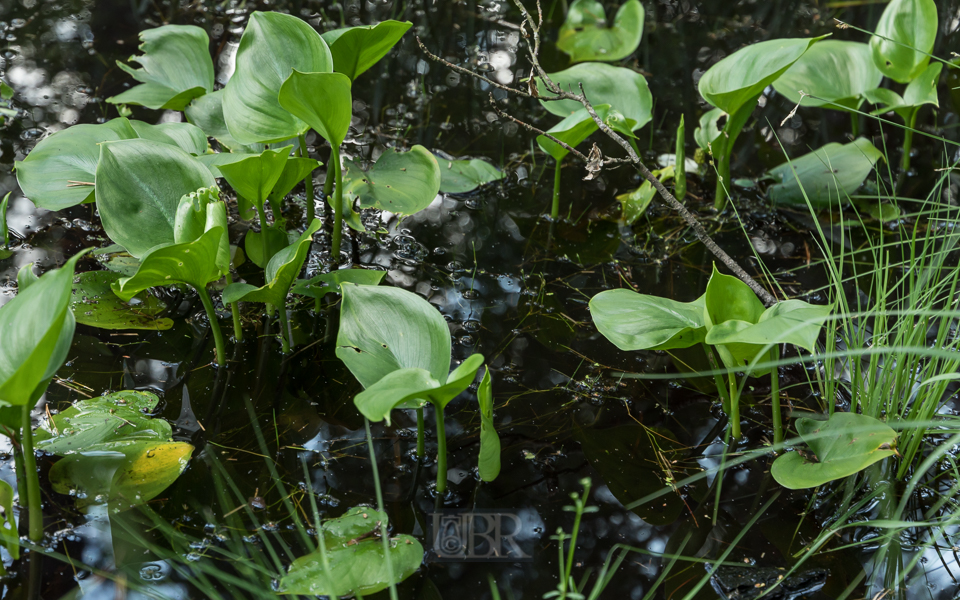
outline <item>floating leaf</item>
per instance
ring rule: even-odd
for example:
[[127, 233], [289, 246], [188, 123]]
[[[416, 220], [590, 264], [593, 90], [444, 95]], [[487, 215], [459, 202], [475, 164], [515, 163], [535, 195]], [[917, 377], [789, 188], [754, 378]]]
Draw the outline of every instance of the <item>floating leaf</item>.
[[174, 325], [172, 319], [156, 317], [167, 308], [160, 300], [153, 296], [145, 293], [137, 295], [129, 303], [119, 299], [110, 287], [124, 275], [110, 271], [90, 271], [78, 275], [73, 284], [73, 296], [71, 304], [77, 323], [105, 329], [168, 330]]
[[132, 255], [139, 258], [144, 256], [151, 248], [174, 241], [173, 227], [177, 208], [182, 197], [201, 188], [216, 186], [215, 179], [201, 163], [179, 148], [145, 140], [127, 140], [101, 144], [100, 160], [97, 166], [97, 203], [104, 229], [113, 241], [120, 244]]
[[631, 55], [638, 47], [642, 36], [644, 20], [644, 10], [639, 0], [628, 0], [618, 10], [612, 24], [608, 26], [602, 4], [595, 0], [575, 0], [570, 6], [564, 23], [560, 28], [557, 47], [570, 56], [572, 63], [598, 60], [603, 61], [618, 61]]
[[860, 138], [847, 144], [830, 143], [813, 152], [776, 167], [768, 173], [776, 183], [768, 188], [767, 195], [776, 204], [805, 204], [805, 196], [816, 209], [835, 206], [857, 190], [873, 169], [876, 162], [882, 157], [882, 153], [866, 138]]
[[249, 155], [239, 155], [240, 160], [219, 165], [218, 170], [238, 195], [258, 206], [262, 206], [264, 202], [279, 180], [286, 166], [290, 148], [280, 148], [273, 150], [264, 150], [261, 154]]
[[38, 400], [50, 380], [66, 359], [75, 328], [75, 321], [69, 306], [75, 265], [82, 252], [69, 259], [61, 269], [48, 271], [0, 308], [0, 368], [0, 406], [20, 406]]
[[449, 327], [436, 308], [418, 295], [399, 288], [361, 285], [342, 283], [341, 321], [337, 339], [336, 353], [364, 388], [372, 385], [388, 374], [399, 369], [425, 369], [434, 380], [445, 382], [449, 372], [451, 346]]
[[326, 43], [310, 25], [296, 17], [276, 12], [255, 11], [251, 15], [237, 50], [235, 72], [225, 87], [222, 103], [223, 116], [230, 135], [241, 144], [280, 142], [295, 137], [307, 130], [307, 124], [284, 110], [278, 100], [278, 93], [283, 83], [295, 69], [302, 72], [332, 72], [333, 60]]
[[[632, 122], [631, 130], [635, 131], [650, 121], [652, 114], [652, 98], [646, 81], [642, 75], [629, 69], [616, 67], [601, 63], [577, 64], [559, 73], [548, 74], [552, 81], [564, 90], [579, 94], [581, 83], [588, 100], [594, 105], [608, 104]], [[540, 101], [548, 112], [562, 117], [566, 117], [584, 108], [580, 103], [572, 100]], [[540, 94], [546, 96], [551, 95], [544, 83], [538, 79], [537, 84]]]
[[627, 289], [616, 289], [602, 292], [591, 299], [589, 305], [590, 313], [599, 332], [620, 349], [625, 351], [655, 349], [686, 348], [702, 342], [705, 334], [704, 310], [705, 295], [688, 304], [669, 299], [639, 294]]
[[214, 80], [214, 69], [209, 49], [209, 38], [203, 29], [190, 25], [167, 25], [140, 31], [141, 44], [138, 49], [144, 54], [128, 59], [140, 64], [141, 68], [135, 69], [117, 60], [119, 67], [141, 83], [118, 95], [107, 99], [109, 103], [139, 105], [154, 109], [182, 110], [193, 99], [213, 90]]
[[870, 40], [870, 46], [875, 65], [883, 74], [900, 83], [908, 83], [919, 75], [928, 64], [929, 54], [933, 51], [938, 25], [937, 7], [934, 0], [892, 0], [887, 5]]
[[386, 275], [386, 271], [363, 269], [340, 269], [318, 275], [308, 280], [297, 280], [291, 291], [297, 294], [308, 296], [318, 300], [330, 293], [339, 293], [341, 283], [351, 283], [361, 285], [378, 285]]
[[279, 102], [284, 109], [305, 122], [334, 147], [339, 148], [348, 132], [352, 117], [351, 79], [342, 73], [303, 73], [295, 69], [283, 83], [279, 91]]
[[38, 450], [62, 456], [100, 444], [121, 441], [169, 441], [173, 432], [167, 420], [150, 418], [160, 399], [152, 392], [125, 390], [89, 399], [81, 400], [68, 408], [49, 417], [35, 432], [35, 442]]
[[[791, 102], [811, 107], [840, 108], [857, 109], [862, 94], [879, 86], [884, 75], [874, 65], [869, 45], [861, 43], [836, 40], [823, 40], [813, 45], [782, 75], [773, 84], [774, 88]], [[801, 100], [800, 91], [806, 94]]]
[[436, 158], [422, 146], [416, 144], [407, 152], [399, 153], [389, 148], [384, 151], [374, 165], [365, 171], [352, 161], [345, 161], [344, 176], [344, 195], [358, 198], [361, 208], [377, 208], [397, 214], [414, 214], [430, 205], [439, 191], [441, 180], [441, 172]]
[[317, 218], [310, 225], [303, 233], [295, 243], [277, 252], [266, 265], [265, 272], [266, 285], [259, 287], [244, 283], [234, 283], [226, 287], [223, 292], [223, 302], [230, 303], [240, 300], [265, 303], [278, 307], [284, 307], [286, 298], [291, 286], [302, 268], [312, 241], [312, 235], [320, 228], [320, 222]]
[[407, 30], [411, 27], [413, 23], [388, 20], [372, 26], [360, 26], [334, 30], [326, 32], [321, 36], [329, 46], [333, 57], [333, 65], [336, 72], [345, 74], [352, 81], [380, 60], [402, 37]]
[[792, 66], [819, 38], [806, 39], [792, 38], [783, 38], [752, 44], [726, 57], [708, 69], [699, 82], [699, 91], [706, 101], [730, 115], [737, 113], [740, 108], [748, 105], [769, 85], [776, 80]]
[[801, 418], [796, 421], [797, 431], [816, 457], [806, 457], [797, 452], [791, 452], [778, 457], [772, 465], [771, 473], [777, 482], [788, 489], [804, 489], [816, 487], [828, 482], [848, 477], [883, 459], [896, 454], [897, 434], [893, 429], [877, 419], [856, 413], [836, 412], [825, 421]]
[[296, 559], [280, 582], [280, 593], [301, 595], [338, 597], [358, 594], [368, 596], [406, 579], [419, 568], [423, 560], [423, 548], [415, 538], [405, 534], [389, 537], [389, 557], [385, 555], [383, 539], [369, 533], [379, 530], [381, 523], [387, 524], [386, 514], [366, 507], [358, 507], [348, 511], [342, 518], [325, 521], [322, 526], [325, 541], [326, 567], [320, 550]]
[[504, 173], [486, 161], [478, 159], [460, 160], [449, 160], [435, 155], [439, 165], [441, 177], [440, 192], [445, 193], [466, 193], [491, 182], [500, 180], [506, 177]]
[[481, 480], [489, 482], [496, 479], [501, 469], [501, 461], [500, 457], [501, 447], [500, 440], [496, 430], [493, 418], [493, 406], [492, 383], [489, 369], [487, 367], [479, 385], [477, 394], [481, 419], [480, 444], [478, 467]]

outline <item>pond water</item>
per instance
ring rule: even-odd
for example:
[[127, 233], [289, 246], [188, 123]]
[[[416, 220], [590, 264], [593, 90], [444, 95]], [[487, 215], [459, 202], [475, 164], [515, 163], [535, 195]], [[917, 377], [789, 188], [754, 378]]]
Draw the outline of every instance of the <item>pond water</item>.
[[[529, 561], [429, 562], [398, 587], [402, 598], [490, 598], [490, 576], [505, 598], [540, 598], [558, 585], [556, 529], [573, 526], [570, 496], [590, 477], [595, 511], [583, 517], [575, 554], [574, 579], [597, 570], [617, 543], [643, 548], [619, 565], [603, 598], [757, 597], [819, 532], [837, 498], [783, 490], [769, 477], [769, 459], [749, 461], [726, 470], [719, 496], [713, 475], [676, 491], [670, 484], [720, 463], [726, 420], [715, 393], [682, 379], [627, 379], [619, 374], [675, 372], [663, 353], [620, 353], [595, 330], [586, 307], [601, 290], [624, 287], [686, 301], [702, 295], [714, 259], [658, 200], [632, 229], [617, 225], [615, 196], [639, 186], [640, 178], [624, 166], [586, 182], [577, 163], [563, 168], [560, 222], [548, 219], [553, 167], [522, 127], [496, 118], [486, 87], [425, 59], [417, 47], [414, 33], [435, 53], [507, 84], [530, 75], [520, 43], [519, 14], [510, 2], [489, 0], [213, 2], [0, 0], [0, 73], [15, 89], [20, 116], [0, 136], [0, 192], [13, 191], [9, 215], [16, 253], [0, 263], [0, 303], [14, 296], [17, 268], [31, 262], [46, 270], [83, 248], [109, 244], [91, 204], [56, 213], [36, 209], [21, 194], [10, 168], [44, 136], [75, 123], [99, 123], [118, 114], [104, 99], [125, 90], [131, 80], [113, 63], [135, 53], [138, 31], [166, 23], [195, 24], [209, 31], [219, 84], [228, 79], [240, 34], [252, 10], [286, 10], [323, 29], [395, 18], [415, 23], [398, 47], [354, 84], [354, 123], [343, 151], [347, 157], [375, 158], [385, 147], [419, 144], [454, 157], [482, 157], [506, 171], [505, 180], [467, 195], [440, 195], [428, 209], [400, 221], [367, 213], [368, 233], [351, 239], [345, 259], [388, 271], [384, 283], [416, 292], [438, 308], [449, 324], [456, 361], [479, 351], [491, 365], [503, 467], [497, 481], [481, 484], [475, 470], [480, 426], [474, 385], [446, 410], [451, 486], [441, 501], [433, 490], [435, 460], [416, 466], [414, 415], [397, 413], [392, 426], [373, 425], [380, 481], [393, 531], [424, 537], [431, 514], [440, 507], [516, 513], [533, 554]], [[325, 517], [376, 499], [363, 422], [351, 401], [361, 388], [334, 353], [338, 306], [302, 304], [292, 312], [296, 348], [286, 356], [251, 308], [245, 341], [234, 346], [227, 369], [216, 369], [204, 311], [195, 296], [167, 294], [175, 326], [160, 333], [111, 332], [79, 325], [69, 356], [36, 413], [37, 420], [82, 398], [120, 389], [152, 390], [162, 398], [155, 414], [174, 424], [174, 438], [197, 446], [190, 465], [173, 486], [147, 505], [150, 513], [81, 514], [70, 496], [56, 493], [44, 477], [54, 457], [41, 460], [48, 551], [32, 575], [22, 560], [3, 581], [5, 597], [173, 598], [273, 596], [270, 576], [245, 580], [238, 563], [268, 564], [274, 550], [284, 563], [309, 551], [295, 530], [291, 507], [308, 520], [311, 493]], [[707, 67], [748, 42], [829, 34], [841, 39], [864, 39], [854, 31], [836, 29], [833, 18], [871, 28], [885, 5], [867, 2], [659, 0], [645, 3], [648, 24], [632, 67], [645, 74], [655, 101], [653, 121], [639, 132], [638, 145], [649, 164], [673, 150], [676, 123], [685, 117], [688, 154], [693, 154], [692, 130], [707, 107], [694, 85]], [[735, 188], [736, 215], [711, 213], [713, 182], [693, 175], [687, 203], [698, 209], [719, 243], [748, 268], [757, 265], [754, 249], [792, 295], [821, 289], [826, 281], [810, 216], [804, 211], [772, 210], [755, 184]], [[781, 144], [792, 157], [845, 137], [850, 117], [838, 112], [802, 109], [782, 123], [792, 105], [772, 92], [740, 139], [732, 169], [736, 177], [756, 177], [782, 161]], [[872, 562], [877, 545], [847, 546], [878, 534], [868, 527], [841, 531], [770, 598], [858, 598], [890, 565]], [[960, 562], [950, 545], [921, 559], [925, 569], [908, 580], [907, 597], [955, 598]], [[770, 383], [758, 379], [747, 387], [743, 447], [760, 448], [769, 435]], [[927, 195], [945, 146], [918, 135], [912, 172], [898, 193], [911, 199]], [[923, 113], [921, 130], [957, 140], [960, 79], [951, 74], [941, 89], [940, 111]], [[943, 0], [935, 55], [960, 51], [960, 2]], [[544, 130], [556, 120], [531, 101], [513, 98], [501, 108]], [[330, 267], [329, 235], [322, 234], [307, 263], [308, 275]], [[893, 162], [902, 135], [863, 118], [863, 132], [888, 142]], [[710, 565], [733, 544], [723, 560], [756, 569], [729, 568], [695, 593]], [[549, 41], [564, 18], [565, 1], [544, 1]], [[548, 42], [541, 57], [548, 72], [565, 68], [567, 59]], [[134, 117], [151, 122], [181, 119], [178, 113], [134, 108]], [[661, 581], [668, 551], [704, 560], [679, 564]], [[623, 506], [660, 489], [670, 492], [631, 511]], [[785, 368], [784, 385], [806, 379], [803, 367]], [[285, 217], [301, 220], [303, 187]], [[318, 138], [307, 140], [322, 161], [330, 154]], [[14, 484], [13, 459], [6, 460], [2, 478]], [[241, 275], [256, 282], [257, 268], [242, 265]], [[790, 391], [798, 407], [816, 399]], [[609, 140], [596, 139], [604, 153], [617, 154]], [[428, 425], [428, 456], [435, 456], [435, 440]], [[861, 509], [864, 519], [877, 515], [872, 504]]]

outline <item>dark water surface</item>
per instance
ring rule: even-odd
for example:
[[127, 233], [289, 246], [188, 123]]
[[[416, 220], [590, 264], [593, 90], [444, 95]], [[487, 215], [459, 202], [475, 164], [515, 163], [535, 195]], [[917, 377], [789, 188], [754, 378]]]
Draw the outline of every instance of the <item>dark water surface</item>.
[[[109, 243], [90, 204], [56, 214], [36, 209], [20, 193], [10, 168], [44, 136], [71, 124], [100, 122], [118, 115], [104, 100], [131, 84], [113, 62], [135, 53], [138, 31], [166, 23], [197, 24], [209, 32], [219, 83], [224, 83], [245, 21], [251, 10], [286, 10], [323, 29], [395, 18], [415, 23], [399, 47], [354, 84], [354, 127], [344, 149], [347, 157], [375, 158], [385, 146], [423, 145], [455, 157], [483, 157], [507, 171], [504, 182], [465, 196], [440, 196], [429, 208], [400, 222], [391, 216], [377, 235], [377, 215], [366, 215], [372, 231], [354, 242], [360, 263], [387, 270], [386, 283], [420, 293], [448, 319], [456, 360], [481, 352], [492, 368], [503, 469], [495, 483], [481, 484], [475, 472], [479, 426], [474, 386], [446, 412], [452, 482], [445, 507], [518, 511], [536, 548], [532, 562], [429, 563], [399, 587], [403, 598], [488, 598], [490, 574], [506, 598], [538, 598], [557, 586], [555, 529], [571, 529], [572, 514], [563, 510], [582, 478], [592, 478], [597, 513], [585, 515], [576, 554], [575, 579], [600, 566], [612, 546], [621, 542], [660, 554], [690, 535], [684, 554], [714, 560], [779, 487], [768, 477], [769, 462], [750, 462], [725, 473], [720, 506], [715, 510], [713, 477], [630, 512], [623, 505], [719, 462], [725, 420], [715, 394], [684, 381], [619, 379], [613, 372], [667, 372], [673, 367], [665, 354], [619, 352], [596, 332], [586, 308], [590, 296], [622, 285], [684, 301], [702, 294], [713, 260], [658, 200], [632, 230], [617, 226], [614, 196], [637, 187], [639, 179], [623, 167], [585, 183], [577, 163], [563, 169], [562, 221], [551, 228], [548, 218], [553, 169], [525, 130], [497, 119], [488, 102], [489, 89], [425, 60], [416, 47], [414, 33], [437, 54], [511, 84], [530, 73], [519, 49], [518, 13], [507, 1], [198, 2], [0, 0], [0, 73], [15, 89], [20, 118], [0, 131], [0, 192], [13, 191], [9, 220], [17, 238], [15, 256], [0, 262], [0, 299], [14, 296], [16, 269], [30, 261], [49, 269], [82, 248]], [[215, 369], [203, 309], [194, 297], [167, 295], [177, 324], [170, 331], [137, 334], [78, 327], [69, 358], [45, 398], [52, 411], [108, 390], [145, 389], [161, 395], [157, 415], [174, 423], [175, 437], [197, 446], [187, 472], [148, 507], [192, 544], [175, 546], [180, 559], [164, 561], [144, 548], [147, 542], [164, 544], [162, 531], [140, 514], [80, 515], [69, 496], [54, 493], [42, 473], [49, 548], [112, 574], [118, 583], [51, 558], [43, 560], [42, 598], [60, 598], [81, 583], [77, 598], [147, 597], [139, 584], [166, 598], [203, 597], [184, 569], [212, 561], [231, 538], [252, 555], [265, 553], [257, 527], [290, 545], [294, 557], [305, 553], [282, 499], [289, 497], [308, 515], [306, 494], [313, 493], [325, 517], [375, 499], [362, 421], [351, 400], [360, 388], [334, 354], [337, 306], [298, 305], [293, 315], [298, 346], [285, 357], [250, 307], [246, 335], [224, 370]], [[653, 121], [637, 133], [650, 164], [674, 146], [674, 128], [683, 114], [692, 156], [692, 132], [705, 105], [696, 93], [695, 80], [711, 64], [747, 43], [773, 38], [822, 35], [865, 41], [863, 34], [834, 28], [833, 16], [871, 29], [885, 5], [835, 2], [646, 0], [647, 27], [632, 67], [646, 74], [655, 102]], [[688, 204], [699, 209], [722, 245], [749, 267], [754, 264], [750, 241], [790, 294], [824, 286], [822, 271], [800, 268], [819, 255], [805, 216], [771, 210], [757, 189], [739, 188], [736, 204], [747, 235], [732, 217], [711, 214], [713, 182], [693, 177]], [[781, 125], [792, 105], [771, 92], [742, 137], [732, 165], [735, 176], [754, 177], [783, 160], [779, 142], [794, 157], [832, 141], [845, 141], [850, 119], [841, 113], [806, 108]], [[397, 412], [393, 427], [374, 426], [380, 476], [393, 530], [422, 536], [426, 516], [435, 509], [433, 461], [416, 468], [414, 416]], [[809, 504], [810, 494], [783, 492], [726, 560], [769, 568], [788, 567], [830, 514], [830, 497]], [[849, 586], [862, 598], [862, 576], [875, 577], [886, 565], [871, 565], [869, 547], [825, 552], [808, 562], [811, 598], [834, 598]], [[633, 553], [621, 566], [603, 597], [643, 599], [660, 573], [662, 559]], [[912, 597], [953, 598], [959, 569], [954, 555], [928, 561], [925, 577], [911, 582]], [[957, 141], [960, 85], [952, 75], [941, 88], [941, 111], [923, 110], [919, 124], [926, 130]], [[923, 198], [932, 186], [933, 169], [944, 166], [944, 148], [918, 136], [913, 171], [900, 195]], [[769, 435], [769, 383], [757, 379], [745, 401], [747, 445], [758, 448]], [[654, 597], [681, 598], [707, 573], [702, 562], [676, 566]], [[939, 1], [941, 29], [935, 54], [960, 50], [960, 2]], [[241, 502], [222, 502], [219, 463], [244, 498], [257, 498], [256, 523], [241, 510], [240, 528], [224, 517]], [[526, 100], [511, 99], [504, 109], [546, 130], [557, 120]], [[879, 148], [885, 134], [892, 164], [899, 162], [900, 133], [863, 123]], [[27, 568], [14, 566], [3, 597], [26, 597]], [[319, 236], [306, 270], [311, 274], [330, 264], [326, 236]], [[563, 1], [545, 1], [551, 40], [564, 15]], [[551, 72], [566, 67], [566, 59], [547, 42], [542, 62]], [[134, 117], [151, 122], [180, 119], [178, 114], [134, 108]], [[850, 530], [827, 550], [874, 533]], [[269, 451], [264, 457], [251, 425], [252, 410]], [[302, 189], [285, 217], [301, 220]], [[265, 460], [280, 470], [287, 495], [280, 492]], [[255, 597], [251, 591], [224, 587], [223, 597]], [[799, 367], [784, 373], [786, 383], [804, 378]], [[13, 460], [7, 461], [2, 477], [14, 483]], [[241, 275], [256, 282], [256, 268], [241, 267]], [[317, 141], [316, 156], [325, 162], [330, 152]], [[97, 269], [93, 259], [83, 259], [80, 270]], [[616, 155], [609, 141], [596, 139], [602, 149]], [[707, 585], [695, 597], [716, 598]], [[436, 451], [428, 424], [428, 453]]]

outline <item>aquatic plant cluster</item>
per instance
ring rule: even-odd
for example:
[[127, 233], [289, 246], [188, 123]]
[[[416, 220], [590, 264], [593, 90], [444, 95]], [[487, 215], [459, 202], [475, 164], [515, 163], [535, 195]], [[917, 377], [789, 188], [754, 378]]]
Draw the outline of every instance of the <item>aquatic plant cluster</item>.
[[[420, 294], [382, 283], [386, 272], [357, 264], [360, 234], [385, 235], [384, 222], [423, 215], [443, 196], [481, 192], [504, 182], [508, 171], [481, 159], [452, 159], [440, 149], [397, 143], [367, 162], [342, 156], [355, 117], [354, 85], [410, 32], [412, 22], [395, 20], [322, 31], [294, 14], [253, 11], [241, 31], [231, 76], [219, 89], [207, 31], [194, 25], [165, 25], [141, 31], [139, 53], [118, 65], [136, 84], [107, 100], [120, 116], [98, 123], [73, 125], [43, 138], [15, 168], [23, 195], [39, 208], [62, 212], [84, 204], [94, 207], [107, 240], [37, 277], [29, 264], [18, 270], [16, 296], [0, 308], [0, 424], [15, 453], [17, 487], [0, 480], [0, 542], [11, 560], [48, 551], [36, 451], [59, 457], [46, 474], [52, 487], [91, 519], [138, 509], [168, 540], [142, 546], [197, 578], [196, 586], [212, 597], [264, 582], [258, 595], [364, 596], [387, 590], [396, 599], [399, 585], [422, 568], [430, 543], [421, 522], [391, 525], [382, 494], [370, 422], [390, 425], [400, 410], [416, 417], [416, 451], [396, 459], [437, 471], [430, 493], [439, 512], [449, 496], [446, 408], [467, 390], [477, 396], [476, 478], [485, 483], [498, 479], [502, 458], [494, 411], [495, 369], [476, 351], [460, 358], [443, 315]], [[557, 122], [545, 130], [513, 117], [490, 95], [497, 116], [526, 128], [555, 168], [545, 251], [562, 235], [562, 164], [572, 156], [582, 160], [587, 182], [613, 167], [634, 166], [645, 180], [636, 189], [618, 195], [617, 225], [627, 231], [648, 222], [659, 194], [734, 275], [713, 266], [702, 294], [688, 302], [633, 290], [630, 280], [585, 299], [594, 330], [623, 353], [662, 357], [717, 406], [719, 461], [690, 469], [674, 436], [643, 425], [663, 475], [640, 494], [610, 478], [607, 492], [646, 521], [670, 523], [668, 502], [696, 519], [711, 503], [716, 525], [725, 473], [746, 462], [773, 459], [764, 486], [804, 491], [811, 512], [825, 495], [836, 505], [818, 534], [778, 572], [737, 571], [728, 555], [781, 493], [761, 504], [726, 550], [703, 558], [701, 532], [680, 527], [658, 554], [659, 577], [646, 594], [694, 598], [708, 583], [724, 598], [744, 597], [745, 591], [792, 599], [823, 588], [827, 572], [806, 567], [841, 529], [863, 526], [863, 507], [878, 507], [872, 526], [881, 532], [853, 545], [879, 544], [871, 571], [863, 571], [847, 590], [900, 597], [924, 550], [948, 543], [960, 514], [952, 490], [941, 490], [916, 513], [911, 500], [953, 472], [960, 425], [945, 412], [957, 375], [957, 211], [940, 198], [952, 164], [909, 220], [897, 193], [910, 171], [913, 139], [922, 107], [939, 107], [938, 83], [955, 64], [932, 55], [939, 24], [933, 0], [891, 0], [863, 42], [812, 38], [772, 39], [748, 45], [709, 66], [696, 85], [708, 106], [694, 131], [696, 158], [686, 157], [684, 120], [677, 123], [675, 151], [657, 170], [646, 169], [637, 133], [653, 119], [655, 102], [644, 75], [627, 63], [642, 43], [646, 11], [639, 0], [621, 3], [611, 19], [597, 0], [574, 0], [568, 7], [554, 45], [569, 58], [569, 68], [548, 74], [539, 64], [543, 7], [515, 0], [531, 64], [530, 77], [514, 88], [435, 55], [418, 40], [426, 58], [494, 90], [535, 100]], [[376, 496], [335, 516], [321, 515], [316, 493], [294, 506], [276, 469], [250, 399], [251, 428], [305, 552], [293, 552], [271, 523], [258, 524], [254, 537], [269, 557], [222, 570], [213, 559], [176, 548], [191, 543], [147, 506], [186, 471], [199, 448], [177, 437], [167, 421], [152, 416], [161, 398], [146, 390], [98, 390], [61, 411], [47, 412], [36, 430], [31, 414], [68, 358], [77, 325], [120, 331], [167, 331], [176, 325], [171, 306], [189, 295], [202, 305], [218, 372], [227, 373], [245, 335], [279, 340], [285, 361], [313, 344], [327, 344], [361, 387], [350, 409], [363, 417]], [[712, 210], [735, 219], [736, 176], [730, 169], [738, 138], [771, 90], [800, 107], [850, 113], [848, 143], [829, 143], [767, 171], [766, 198], [773, 207], [810, 212], [830, 284], [802, 300], [786, 292], [757, 256], [754, 279], [715, 243], [685, 202], [690, 183], [715, 177]], [[572, 531], [557, 531], [559, 578], [549, 598], [599, 598], [631, 553], [650, 550], [616, 545], [594, 577], [574, 578], [576, 543], [592, 486], [587, 478], [567, 509], [575, 515]], [[894, 249], [881, 238], [852, 253], [841, 239], [835, 254], [819, 215], [846, 209], [907, 233]], [[897, 172], [872, 178], [889, 154], [861, 133], [864, 118], [900, 127], [905, 133]], [[238, 532], [240, 510], [254, 523], [259, 496], [245, 500], [213, 452], [206, 462], [220, 488], [236, 492], [222, 520]], [[756, 446], [742, 428], [757, 424], [742, 414], [742, 403], [770, 405], [766, 444]], [[133, 118], [133, 108], [183, 113], [185, 120], [150, 123]], [[890, 274], [890, 252], [906, 253], [915, 269], [895, 282]], [[7, 220], [9, 193], [0, 205], [1, 261], [12, 255]], [[588, 459], [608, 452], [577, 424], [579, 440]], [[15, 90], [1, 83], [0, 124], [21, 114], [8, 106]], [[314, 308], [313, 332], [290, 319], [299, 302]], [[218, 559], [245, 560], [249, 551], [225, 537]], [[685, 563], [707, 567], [680, 584], [666, 582]], [[865, 279], [875, 298], [851, 297], [848, 283]], [[427, 409], [435, 416], [436, 455], [427, 450]], [[616, 383], [664, 374], [620, 372]], [[627, 158], [615, 158], [600, 140], [616, 142]], [[327, 143], [326, 165], [308, 138]], [[77, 270], [94, 256], [103, 269]], [[769, 382], [765, 401], [757, 399], [761, 379]], [[805, 393], [814, 399], [801, 411], [795, 405]], [[500, 582], [490, 581], [490, 596], [499, 598]], [[304, 489], [312, 489], [303, 457]], [[874, 269], [860, 272], [865, 254]], [[594, 139], [587, 155], [576, 148]]]

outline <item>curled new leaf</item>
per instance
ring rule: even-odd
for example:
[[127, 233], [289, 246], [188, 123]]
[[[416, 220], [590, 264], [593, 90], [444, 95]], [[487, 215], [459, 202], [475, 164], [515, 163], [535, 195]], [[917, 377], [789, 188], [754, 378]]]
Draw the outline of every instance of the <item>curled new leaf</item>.
[[480, 447], [478, 465], [481, 480], [489, 482], [495, 480], [500, 471], [501, 465], [500, 455], [501, 449], [500, 439], [497, 434], [493, 418], [493, 399], [491, 378], [489, 369], [487, 367], [479, 385], [477, 394], [481, 418]]

